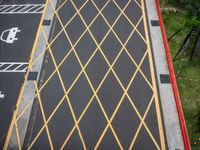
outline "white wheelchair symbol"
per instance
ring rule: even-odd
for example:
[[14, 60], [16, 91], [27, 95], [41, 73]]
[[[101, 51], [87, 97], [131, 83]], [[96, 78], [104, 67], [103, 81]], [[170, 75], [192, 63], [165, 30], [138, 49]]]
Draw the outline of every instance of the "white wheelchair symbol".
[[[17, 37], [16, 39], [16, 34], [21, 31], [17, 28], [19, 27], [13, 27], [15, 28], [8, 29], [3, 31], [0, 37], [0, 40], [6, 43], [13, 44], [11, 43], [15, 43], [13, 42], [19, 39]], [[6, 38], [5, 34], [8, 33]]]

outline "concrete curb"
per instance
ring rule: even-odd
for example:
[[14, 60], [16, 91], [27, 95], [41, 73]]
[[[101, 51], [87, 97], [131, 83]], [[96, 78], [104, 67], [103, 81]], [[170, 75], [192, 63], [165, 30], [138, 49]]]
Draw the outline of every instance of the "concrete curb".
[[[26, 109], [22, 116], [21, 115], [17, 122], [18, 126], [20, 141], [21, 146], [23, 146], [27, 129], [28, 127], [30, 117], [32, 108], [34, 101], [34, 97], [36, 89], [33, 80], [27, 80], [24, 86], [25, 86], [21, 100], [20, 104], [18, 108], [17, 117], [18, 118], [19, 116], [25, 108], [27, 108]], [[42, 30], [39, 31], [39, 36], [36, 49], [33, 56], [33, 61], [37, 58], [46, 47], [46, 42], [42, 32]], [[39, 82], [39, 78], [42, 67], [43, 62], [45, 53], [43, 53], [39, 60], [32, 66], [32, 68], [31, 72], [37, 72], [37, 77], [35, 81], [38, 83]], [[15, 130], [13, 129], [10, 139], [8, 147], [8, 149], [18, 149], [19, 146], [18, 145], [17, 136]], [[44, 17], [43, 22], [44, 24], [44, 20], [48, 20], [54, 14], [54, 10], [51, 5], [51, 3], [48, 3], [46, 7], [47, 7], [46, 10]], [[51, 28], [53, 21], [53, 19], [52, 18], [50, 25], [47, 26], [43, 25], [42, 27], [47, 37], [49, 37]], [[58, 0], [52, 0], [53, 5], [56, 6]], [[29, 71], [28, 74], [30, 73]]]
[[[147, 10], [147, 14], [149, 19], [150, 35], [152, 40], [152, 44], [155, 62], [157, 76], [158, 82], [160, 79], [160, 75], [164, 74], [165, 75], [169, 75], [171, 84], [163, 84], [159, 81], [158, 84], [160, 92], [161, 103], [163, 111], [164, 121], [167, 140], [169, 150], [170, 149], [184, 149], [189, 150], [190, 148], [189, 144], [182, 111], [175, 78], [168, 47], [164, 28], [161, 16], [159, 7], [158, 0], [150, 0], [146, 1]], [[159, 22], [157, 27], [153, 27], [151, 21], [155, 21]]]

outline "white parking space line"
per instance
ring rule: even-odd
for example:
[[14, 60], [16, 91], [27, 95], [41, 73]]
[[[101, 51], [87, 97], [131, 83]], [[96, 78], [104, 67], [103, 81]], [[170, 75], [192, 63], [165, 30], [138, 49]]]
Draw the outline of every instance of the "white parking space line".
[[17, 73], [22, 72], [26, 72], [28, 65], [28, 63], [26, 62], [0, 62], [0, 73], [10, 72], [11, 73], [15, 73], [19, 72]]
[[22, 4], [20, 5], [0, 5], [0, 14], [35, 14], [42, 13], [45, 5], [43, 4]]
[[22, 6], [15, 6], [15, 8], [10, 11], [10, 13], [15, 11], [16, 10]]

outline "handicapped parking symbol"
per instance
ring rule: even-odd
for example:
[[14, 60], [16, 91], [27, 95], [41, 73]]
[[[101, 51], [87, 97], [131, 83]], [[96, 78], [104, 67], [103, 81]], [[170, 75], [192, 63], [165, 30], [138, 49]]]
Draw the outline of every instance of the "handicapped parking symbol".
[[[17, 27], [13, 27], [13, 28], [5, 30], [1, 33], [0, 40], [6, 43], [13, 44], [14, 42], [15, 41], [19, 39], [17, 37], [16, 39], [16, 34], [22, 30], [17, 29], [19, 28]], [[8, 33], [7, 36], [8, 37], [4, 36], [7, 34], [6, 33]]]

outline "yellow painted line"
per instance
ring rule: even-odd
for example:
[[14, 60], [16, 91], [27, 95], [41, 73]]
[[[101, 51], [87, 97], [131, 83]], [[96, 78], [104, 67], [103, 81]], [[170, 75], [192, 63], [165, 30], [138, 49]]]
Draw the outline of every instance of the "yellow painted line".
[[[139, 126], [133, 139], [129, 148], [129, 150], [133, 149], [133, 146], [137, 138], [137, 134], [138, 135], [141, 128], [143, 124], [142, 125], [142, 121]], [[151, 99], [150, 103], [149, 103], [147, 108], [142, 119], [144, 121], [148, 113], [153, 101], [154, 97], [154, 94]]]
[[[94, 92], [99, 104], [100, 105], [104, 115], [107, 121], [108, 119], [107, 114], [106, 114], [104, 109], [101, 104], [101, 102], [100, 102], [98, 97], [95, 92], [95, 90], [92, 84], [91, 83], [91, 82], [86, 72], [84, 66], [83, 68], [83, 64], [82, 64], [80, 59], [77, 53], [76, 52], [76, 51], [67, 33], [65, 29], [64, 30], [65, 36], [66, 36], [70, 44], [73, 49], [73, 51], [82, 69], [82, 70], [84, 73], [86, 77], [86, 79], [87, 79], [90, 86], [93, 91]], [[80, 16], [80, 12], [78, 12], [78, 10], [72, 0], [71, 2], [81, 18], [83, 16]], [[58, 15], [58, 19], [62, 27], [63, 27], [62, 23]], [[87, 25], [86, 27], [88, 27]]]
[[8, 147], [11, 136], [14, 126], [14, 125], [16, 122], [17, 115], [18, 111], [22, 96], [25, 86], [26, 80], [27, 82], [28, 75], [30, 68], [34, 53], [35, 53], [36, 48], [39, 37], [40, 29], [41, 29], [44, 18], [44, 17], [46, 10], [48, 2], [48, 0], [46, 0], [45, 6], [43, 12], [39, 25], [36, 36], [33, 47], [31, 53], [29, 63], [27, 74], [25, 75], [25, 79], [19, 94], [19, 96], [17, 100], [16, 106], [16, 110], [14, 111], [12, 119], [8, 132], [5, 143], [3, 149], [6, 150], [8, 149]]
[[40, 130], [36, 136], [36, 138], [35, 136], [33, 140], [30, 144], [28, 143], [29, 146], [28, 149], [32, 148], [31, 147], [36, 141], [42, 132], [43, 130], [47, 125], [53, 116], [56, 112], [56, 111], [62, 103], [64, 101], [65, 97], [66, 96], [63, 96], [56, 107], [53, 111], [49, 118], [47, 119], [43, 126]]
[[[39, 102], [40, 109], [42, 114], [43, 122], [44, 120], [47, 135], [49, 143], [50, 143], [50, 146], [51, 150], [54, 150], [54, 148], [50, 134], [49, 129], [48, 127], [46, 118], [42, 103], [42, 101], [39, 93], [38, 95], [38, 99], [37, 99]], [[38, 90], [37, 83], [35, 80], [34, 83], [36, 90], [37, 94], [39, 91]], [[30, 145], [28, 149], [32, 149], [31, 148], [33, 145], [34, 144]]]
[[[141, 115], [137, 109], [137, 108], [130, 97], [128, 93], [127, 96], [127, 97], [135, 111], [136, 111], [136, 113], [140, 119], [148, 133], [150, 137], [154, 143], [158, 150], [159, 149], [160, 149], [157, 142], [150, 131], [144, 120], [143, 120]], [[148, 51], [146, 51], [146, 52], [142, 59], [140, 66], [141, 66], [144, 60], [144, 59], [148, 53]], [[132, 83], [132, 82], [133, 81], [129, 82]]]
[[48, 20], [52, 19], [53, 18], [55, 13], [56, 13], [58, 13], [61, 8], [66, 4], [68, 0], [65, 0], [54, 12], [54, 14], [53, 14], [50, 16]]
[[[61, 104], [65, 97], [65, 95], [60, 101], [58, 105], [56, 107], [53, 112], [48, 119], [47, 122], [48, 123], [51, 119], [55, 113], [58, 108]], [[82, 73], [82, 71], [81, 71], [76, 78], [72, 84], [69, 88], [67, 92], [67, 94], [69, 93], [75, 84], [78, 80]], [[85, 69], [89, 63], [96, 53], [98, 49], [98, 46], [86, 63], [84, 67]], [[107, 34], [105, 36], [100, 44], [101, 45], [104, 41], [110, 32], [112, 30], [109, 30]], [[43, 126], [42, 129], [41, 129], [36, 137], [38, 138], [40, 134], [45, 126]], [[108, 2], [102, 7], [101, 11], [103, 11], [103, 9], [107, 6]], [[92, 26], [92, 22], [93, 23], [95, 19], [91, 22], [90, 26], [91, 24]], [[100, 87], [102, 86], [99, 86], [99, 88], [97, 88], [99, 91]], [[99, 85], [102, 85], [103, 81], [102, 83]], [[80, 40], [79, 38], [78, 42]], [[76, 45], [75, 43], [74, 47]], [[66, 58], [62, 59], [65, 60], [65, 59]], [[94, 97], [90, 98], [93, 99], [93, 98]], [[83, 115], [84, 114], [80, 115], [83, 116]], [[88, 106], [87, 109], [89, 106], [88, 104]], [[34, 140], [36, 140], [35, 138]]]
[[[136, 112], [136, 113], [140, 119], [142, 123], [145, 127], [146, 128], [148, 127], [144, 125], [146, 125], [144, 121], [143, 121], [141, 116], [139, 112], [133, 103], [127, 92], [136, 76], [137, 73], [139, 69], [138, 67], [134, 74], [132, 78], [129, 83], [128, 87], [124, 90], [124, 93], [114, 112], [111, 117], [110, 119], [111, 123], [114, 118], [124, 99], [125, 97], [126, 96], [127, 96], [134, 109]], [[142, 63], [145, 57], [146, 57], [147, 52], [146, 50], [145, 56], [144, 54], [143, 58], [140, 63], [139, 65], [140, 67]], [[103, 132], [100, 140], [102, 140], [104, 135], [102, 135], [106, 133], [104, 130]], [[105, 129], [106, 131], [108, 128], [108, 124]], [[153, 137], [153, 136], [150, 135], [150, 137], [154, 138]], [[156, 145], [158, 144], [154, 141], [156, 140], [152, 140], [156, 143]], [[137, 134], [136, 136], [138, 136]]]
[[[87, 106], [87, 108], [88, 108], [91, 102], [90, 100], [90, 102]], [[64, 141], [66, 142], [62, 145], [64, 145], [68, 142]], [[70, 138], [68, 137], [66, 140], [68, 140]], [[105, 80], [106, 76], [105, 76], [104, 80]], [[87, 109], [84, 110], [84, 111], [85, 112]], [[83, 116], [83, 112], [82, 115], [80, 116]], [[94, 97], [93, 95], [92, 99]], [[103, 83], [102, 81], [101, 84]], [[99, 87], [98, 90], [100, 87], [99, 85]], [[80, 120], [77, 121], [79, 122]], [[82, 118], [78, 118], [80, 119]], [[115, 62], [116, 62], [116, 61], [115, 60]], [[107, 72], [107, 74], [108, 74], [108, 73]], [[74, 129], [74, 128], [73, 127], [73, 129]], [[63, 149], [63, 146], [62, 147]]]
[[[123, 14], [124, 16], [131, 25], [134, 29], [135, 27], [135, 26], [129, 18], [130, 17], [126, 17], [128, 16], [123, 12]], [[136, 27], [137, 34], [138, 33], [145, 43], [147, 44], [147, 42], [143, 36]], [[116, 0], [113, 0], [115, 4], [118, 8], [121, 12], [122, 10], [119, 6], [115, 1]]]
[[[73, 46], [74, 47], [75, 47], [85, 34], [92, 25], [99, 15], [99, 12], [93, 19], [90, 24], [81, 35]], [[39, 92], [43, 89], [48, 82], [56, 72], [56, 70], [53, 71], [53, 72], [49, 77], [45, 83], [40, 87]], [[71, 52], [73, 51], [72, 49], [72, 47], [63, 59], [58, 66], [59, 69], [60, 67], [68, 57]], [[95, 50], [95, 51], [89, 59], [85, 65], [84, 68], [86, 68], [90, 61], [96, 53], [98, 49], [98, 46]], [[105, 5], [102, 7], [101, 11], [103, 11], [103, 10], [107, 5], [109, 1], [107, 1]], [[81, 71], [78, 76], [79, 76], [83, 73]], [[49, 45], [51, 46], [51, 42]], [[60, 30], [62, 31], [65, 29]], [[35, 98], [37, 95], [36, 93]], [[46, 50], [48, 49], [47, 47]], [[108, 35], [107, 33], [106, 35]], [[101, 43], [103, 43], [102, 41]], [[80, 9], [79, 10], [80, 12]], [[78, 81], [78, 78], [77, 79]]]
[[20, 140], [18, 127], [17, 123], [15, 123], [16, 137], [17, 137], [18, 149], [21, 150], [22, 149]]
[[[148, 133], [157, 147], [159, 149], [158, 145], [144, 121], [145, 115], [142, 118], [141, 116], [131, 99], [127, 92], [129, 90], [124, 88], [122, 83], [115, 72], [113, 68], [114, 65], [117, 60], [121, 54], [124, 49], [131, 59], [133, 63], [136, 64], [137, 70], [137, 71], [133, 76], [130, 82], [129, 83], [129, 88], [136, 75], [138, 71], [142, 74], [147, 83], [154, 89], [155, 89], [148, 81], [146, 77], [141, 70], [140, 67], [147, 53], [147, 51], [144, 55], [139, 65], [137, 65], [132, 57], [128, 51], [125, 46], [128, 42], [135, 30], [141, 36], [140, 32], [137, 29], [137, 25], [140, 23], [141, 19], [136, 25], [131, 24], [134, 29], [133, 31], [127, 40], [124, 45], [121, 41], [119, 42], [122, 43], [122, 48], [120, 52], [113, 63], [114, 64], [110, 64], [105, 55], [101, 49], [100, 45], [102, 44], [107, 37], [110, 32], [112, 31], [118, 39], [119, 41], [120, 39], [119, 38], [113, 29], [114, 24], [111, 26], [109, 25], [109, 29], [110, 28], [108, 32], [99, 45], [89, 29], [90, 23], [89, 27], [84, 21], [85, 26], [87, 27], [85, 31], [89, 31], [97, 47], [95, 51], [87, 62], [85, 66], [82, 65], [80, 60], [77, 54], [73, 44], [71, 43], [72, 48], [69, 52], [74, 52], [80, 64], [82, 69], [81, 71], [70, 87], [65, 93], [64, 97], [61, 99], [59, 103], [53, 111], [49, 118], [46, 121], [44, 125], [37, 135], [32, 143], [32, 146], [38, 138], [40, 134], [47, 125], [48, 123], [55, 113], [65, 99], [65, 97], [70, 105], [70, 101], [67, 95], [69, 93], [73, 86], [77, 81], [81, 74], [84, 73], [94, 93], [89, 102], [82, 113], [80, 117], [75, 121], [75, 125], [72, 129], [70, 133], [67, 137], [61, 148], [62, 150], [70, 138], [76, 128], [78, 129], [78, 125], [87, 110], [95, 97], [97, 98], [97, 101], [100, 106], [103, 113], [108, 123], [101, 136], [95, 148], [96, 149], [97, 149], [107, 130], [109, 126], [110, 127], [117, 142], [121, 149], [123, 149], [117, 136], [115, 133], [114, 129], [112, 127], [111, 123], [115, 116], [123, 101], [126, 94], [128, 98], [131, 103], [132, 106], [141, 120], [141, 126], [144, 125]], [[97, 93], [110, 71], [112, 71], [120, 85], [124, 91], [124, 93], [122, 97], [111, 118], [112, 119], [108, 119], [108, 117], [98, 97]], [[98, 88], [95, 91], [88, 76], [85, 70], [86, 66], [90, 63], [90, 61], [94, 56], [99, 49], [101, 53], [105, 60], [109, 66], [109, 70], [108, 71], [102, 80]], [[58, 72], [59, 74], [59, 68], [65, 60], [69, 54], [65, 56], [65, 57], [59, 65], [56, 64], [53, 53], [52, 53], [50, 49], [51, 56], [54, 62], [54, 64], [56, 68], [52, 74], [49, 76], [52, 77], [54, 73]], [[108, 22], [105, 18], [101, 12], [103, 10], [97, 10], [99, 11], [98, 15], [100, 14], [103, 18], [107, 24], [109, 24]], [[78, 10], [76, 9], [77, 10], [76, 14], [78, 14], [82, 20], [83, 22], [84, 20], [80, 14]], [[62, 30], [60, 31], [64, 31], [69, 40], [70, 41], [69, 37], [68, 37], [63, 25], [62, 26]], [[137, 134], [133, 138], [136, 139], [138, 135], [139, 131], [141, 127], [139, 125], [140, 128], [137, 130]], [[51, 43], [48, 43], [47, 38], [46, 36], [46, 41], [49, 47], [45, 49], [49, 48]], [[48, 78], [47, 82], [41, 87], [43, 87], [48, 83], [50, 79]], [[40, 90], [42, 90], [42, 88], [38, 90], [37, 95], [40, 95]], [[59, 17], [56, 10], [53, 12]], [[63, 82], [63, 80], [61, 76], [60, 77], [60, 81]], [[122, 14], [127, 15], [121, 11], [124, 11], [120, 9], [120, 10]], [[146, 111], [146, 115], [147, 114], [150, 104]], [[80, 37], [76, 43], [78, 43], [79, 42], [81, 38]], [[83, 144], [83, 138], [81, 137], [80, 137], [82, 141]], [[125, 18], [129, 19], [126, 15]], [[83, 145], [85, 150], [86, 147]], [[44, 35], [45, 37], [45, 33], [43, 31]], [[59, 20], [61, 23], [62, 24], [61, 20]], [[73, 113], [73, 110], [70, 112]], [[79, 129], [78, 132], [80, 133]], [[65, 90], [65, 88], [62, 89]], [[62, 87], [64, 86], [63, 84]], [[152, 99], [151, 102], [153, 101]]]
[[153, 84], [155, 97], [155, 102], [157, 117], [159, 131], [160, 137], [161, 149], [164, 150], [166, 149], [164, 133], [162, 122], [160, 109], [160, 105], [159, 103], [157, 89], [155, 77], [153, 60], [151, 46], [150, 47], [150, 42], [148, 32], [147, 22], [146, 13], [144, 5], [144, 0], [141, 0], [142, 6], [143, 15], [144, 19], [144, 24], [146, 37], [148, 45], [147, 44], [148, 48], [148, 52], [149, 51], [148, 53], [150, 66], [151, 73], [151, 76]]
[[[80, 76], [82, 72], [81, 71], [73, 83], [68, 90], [67, 93], [69, 93], [73, 86], [76, 82]], [[97, 47], [94, 53], [93, 53], [88, 61], [84, 67], [85, 68], [86, 68], [90, 61], [93, 57], [98, 49]], [[50, 121], [53, 115], [56, 111], [57, 110], [59, 105], [61, 104], [59, 102], [59, 104], [55, 109], [47, 121], [47, 123]], [[41, 133], [44, 128], [44, 125], [41, 129], [32, 143], [34, 143]], [[110, 32], [110, 30], [105, 36], [101, 43], [100, 42], [100, 46], [106, 38]], [[108, 2], [102, 7], [101, 11], [105, 8], [108, 3]], [[94, 21], [90, 22], [93, 23], [93, 22]], [[113, 25], [114, 27], [114, 24]]]
[[[115, 36], [119, 42], [121, 44], [128, 55], [129, 57], [136, 67], [138, 67], [138, 65], [132, 57], [128, 50], [127, 49], [124, 45], [123, 42], [122, 42], [117, 34], [113, 29], [103, 14], [101, 12], [101, 16], [102, 16], [106, 23], [112, 31]], [[141, 33], [137, 30], [137, 27], [143, 18], [142, 15], [141, 17], [136, 25], [134, 25], [131, 23], [133, 28], [139, 33], [140, 33], [139, 35], [142, 39], [141, 35], [142, 37]], [[142, 75], [150, 87], [153, 89], [152, 85], [150, 83], [144, 74], [139, 67], [139, 70]], [[98, 7], [93, 1], [93, 0], [92, 1], [92, 2], [98, 11], [99, 11]], [[123, 11], [121, 9], [115, 1], [114, 0], [115, 5], [121, 10], [119, 11]], [[129, 20], [130, 22], [130, 19]]]
[[[120, 148], [122, 149], [122, 146], [117, 136], [116, 135], [116, 134], [110, 122], [109, 121], [108, 117], [105, 110], [104, 109], [102, 105], [96, 92], [95, 91], [95, 90], [85, 70], [85, 69], [83, 70], [85, 75], [87, 79], [90, 86], [94, 93], [98, 103], [107, 121], [109, 126], [110, 126], [111, 130], [112, 131], [115, 138]], [[96, 40], [93, 36], [93, 35], [89, 29], [89, 32], [97, 46], [98, 46], [99, 50], [101, 51], [101, 50]], [[87, 25], [83, 18], [81, 14], [79, 12], [79, 15], [85, 26], [87, 27]], [[79, 61], [82, 68], [83, 69], [83, 67], [79, 58], [76, 53], [76, 51], [74, 51], [76, 56], [77, 56], [77, 58]], [[75, 9], [77, 10], [76, 6], [75, 5], [72, 0], [71, 1]], [[127, 5], [128, 7], [128, 4]], [[120, 16], [119, 17], [120, 19]]]
[[[43, 33], [45, 37], [46, 42], [49, 48], [49, 51], [53, 61], [55, 67], [57, 72], [57, 74], [59, 78], [60, 82], [62, 86], [62, 88], [65, 94], [65, 96], [67, 100], [67, 102], [69, 106], [71, 113], [75, 123], [77, 123], [77, 120], [72, 106], [68, 96], [67, 92], [65, 88], [64, 83], [61, 76], [57, 65], [51, 49], [51, 47], [49, 47], [48, 41], [44, 31], [43, 32]], [[84, 149], [86, 149], [85, 143], [83, 139], [82, 134], [80, 130], [79, 126], [77, 126], [78, 133], [82, 142]]]
[[[91, 36], [92, 36], [92, 35], [91, 34]], [[95, 42], [95, 39], [94, 40]], [[102, 55], [103, 55], [103, 54], [102, 53]], [[105, 56], [104, 55], [104, 57], [105, 57]]]
[[136, 1], [138, 0], [134, 0], [137, 5], [141, 8], [143, 7], [139, 4], [140, 3]]
[[[96, 94], [93, 86], [92, 85], [90, 80], [85, 70], [84, 68], [83, 70], [83, 66], [78, 55], [75, 50], [75, 48], [74, 48], [72, 43], [70, 39], [65, 30], [64, 28], [64, 32], [67, 38], [70, 43], [71, 47], [72, 47], [75, 54], [79, 62], [80, 66], [81, 66], [84, 73], [92, 89], [95, 94], [95, 96], [96, 96], [100, 106], [101, 106], [102, 111], [103, 111], [105, 116], [107, 119], [108, 121], [107, 113], [106, 115], [105, 111], [100, 102], [97, 95]], [[77, 12], [78, 12], [78, 10], [73, 2], [74, 1], [71, 1], [73, 5]], [[58, 15], [58, 19], [63, 29], [63, 26], [61, 21]], [[114, 130], [111, 126], [113, 132], [113, 130]], [[114, 134], [116, 135], [115, 132]], [[80, 13], [79, 14], [80, 16]]]
[[[48, 50], [47, 47], [40, 53], [40, 54], [33, 62], [31, 66], [31, 67], [38, 61], [41, 56], [43, 56], [44, 53]], [[60, 30], [60, 31], [49, 44], [51, 46], [63, 31], [63, 29]], [[77, 12], [71, 17], [73, 18], [69, 18], [71, 19], [65, 24], [64, 28], [66, 28], [70, 23], [76, 16], [78, 13]], [[79, 11], [83, 9], [83, 8], [87, 3], [86, 1], [79, 9]]]
[[[96, 95], [94, 94], [89, 101], [84, 110], [80, 116], [77, 122], [79, 123], [84, 115], [86, 111], [87, 111], [95, 96]], [[98, 92], [100, 89], [102, 85], [107, 77], [111, 70], [111, 68], [109, 68], [109, 69], [103, 78], [101, 82], [97, 88], [95, 92], [95, 93], [99, 93]], [[119, 53], [118, 55], [113, 62], [112, 66], [114, 66], [114, 65], [118, 59], [123, 50], [123, 48]], [[71, 133], [67, 138], [63, 145], [64, 146], [67, 142], [69, 139], [71, 135]], [[72, 130], [74, 130], [75, 126], [74, 126]]]
[[[49, 51], [52, 57], [52, 59], [56, 68], [57, 72], [58, 75], [62, 86], [64, 92], [71, 112], [75, 123], [77, 123], [77, 119], [75, 115], [74, 111], [69, 98], [68, 95], [68, 94], [64, 85], [64, 82], [61, 76], [57, 65], [53, 54], [51, 48], [52, 47], [49, 47]], [[77, 124], [77, 129], [82, 143], [84, 148], [85, 150], [86, 148], [86, 146], [84, 140], [82, 136], [82, 134], [78, 125]], [[58, 19], [65, 34], [66, 36], [66, 31], [61, 21], [59, 16], [58, 16], [57, 12], [55, 13]], [[71, 46], [73, 46], [73, 45], [70, 40], [68, 36], [68, 41], [69, 41]], [[54, 8], [55, 11], [55, 9], [53, 5], [52, 0], [50, 0], [51, 3], [53, 8]], [[48, 43], [45, 33], [43, 32], [44, 33], [47, 44], [48, 44]], [[76, 11], [79, 13], [79, 10]], [[87, 2], [89, 0], [85, 1]]]
[[20, 118], [26, 111], [30, 106], [31, 106], [32, 102], [29, 102], [18, 116], [17, 115], [16, 122], [20, 119]]
[[[54, 71], [50, 76], [50, 77], [46, 83], [45, 84], [45, 85], [41, 86], [43, 87], [39, 89], [39, 93], [41, 91], [44, 86], [45, 86], [54, 74], [56, 71], [55, 69]], [[70, 91], [75, 83], [75, 81], [77, 81], [79, 78], [81, 74], [80, 72], [76, 79], [73, 83], [70, 87], [70, 89], [69, 87]], [[70, 51], [61, 62], [59, 65], [59, 68], [62, 64], [66, 59], [70, 53]], [[20, 119], [20, 118], [26, 110], [28, 106], [27, 106], [17, 118], [17, 120]], [[86, 32], [87, 31], [86, 29], [79, 39], [80, 40]], [[95, 17], [91, 23], [91, 26], [92, 24], [95, 20], [97, 17]], [[79, 10], [81, 10], [86, 3], [84, 4], [83, 5]], [[36, 93], [34, 97], [35, 98], [36, 98], [38, 94]], [[39, 136], [41, 132], [39, 132], [37, 136], [38, 137]], [[32, 65], [31, 64], [30, 69], [33, 65], [33, 62]], [[78, 42], [78, 41], [74, 44], [76, 45]], [[70, 18], [70, 23], [72, 21]], [[91, 56], [90, 61], [92, 58]], [[62, 28], [61, 32], [63, 30]], [[93, 56], [95, 54], [94, 52]], [[85, 68], [87, 66], [86, 64]], [[104, 5], [104, 7], [103, 10], [105, 7]], [[89, 62], [88, 60], [88, 62], [87, 65]], [[35, 138], [34, 140], [36, 140]], [[73, 17], [72, 18], [73, 20]], [[43, 55], [43, 52], [42, 53]]]
[[[95, 38], [93, 39], [98, 46], [100, 51], [108, 64], [110, 66], [109, 62], [101, 49], [97, 43]], [[102, 106], [99, 99], [98, 100], [98, 96], [95, 95], [97, 99], [97, 101], [99, 101], [100, 106], [102, 109], [103, 113], [105, 113], [105, 111]], [[114, 129], [112, 127], [110, 122], [107, 118], [106, 116], [106, 118], [108, 122], [108, 126], [110, 126], [112, 132]], [[115, 133], [114, 131], [113, 134], [115, 138], [116, 138], [117, 142], [119, 142], [119, 140], [116, 134]], [[98, 146], [98, 144], [102, 141], [98, 142], [99, 143], [95, 146], [95, 150]], [[120, 148], [123, 149], [121, 145], [122, 144], [117, 143], [119, 144]], [[113, 69], [112, 67], [111, 69], [115, 75], [115, 73]], [[120, 78], [116, 77], [117, 80], [120, 80], [118, 79]], [[100, 137], [102, 137], [101, 140], [102, 140], [104, 135], [102, 136]], [[92, 38], [93, 38], [92, 32], [91, 34]], [[127, 7], [128, 5], [130, 3], [127, 3]], [[83, 18], [82, 21], [84, 22]], [[125, 6], [124, 10], [126, 8]], [[82, 19], [81, 15], [80, 16]]]
[[[123, 86], [123, 85], [117, 75], [114, 70], [111, 66], [105, 55], [101, 49], [100, 45], [99, 48], [99, 49], [102, 55], [111, 69], [118, 82], [124, 91], [125, 93], [129, 98], [130, 102], [132, 102], [132, 101], [129, 96], [127, 92]], [[149, 132], [150, 136], [154, 142], [156, 146], [157, 145], [158, 147], [157, 143], [150, 132]], [[148, 128], [145, 123], [144, 121], [144, 126], [146, 127], [147, 131], [149, 131]], [[106, 21], [105, 16], [104, 18], [102, 14], [101, 14], [104, 20]], [[100, 142], [102, 140], [104, 135], [103, 136], [102, 134]], [[136, 113], [140, 116], [138, 117], [141, 118], [140, 114], [138, 113], [140, 112]], [[141, 67], [137, 67], [138, 71], [140, 68]], [[97, 43], [95, 39], [92, 39], [96, 42], [94, 43]], [[99, 147], [98, 146], [97, 144], [95, 148]], [[133, 24], [134, 29], [136, 29], [134, 25]], [[122, 12], [120, 13], [123, 13], [123, 10], [121, 10]], [[94, 3], [93, 3], [94, 5], [96, 4]], [[126, 8], [127, 7], [123, 8], [126, 9]], [[136, 111], [138, 110], [136, 109], [135, 109]], [[98, 145], [100, 143], [99, 141]], [[91, 35], [93, 38], [92, 34]], [[106, 133], [105, 131], [104, 133]], [[128, 7], [128, 4], [127, 5]], [[97, 9], [97, 6], [96, 7]], [[144, 57], [143, 58], [144, 60]]]

